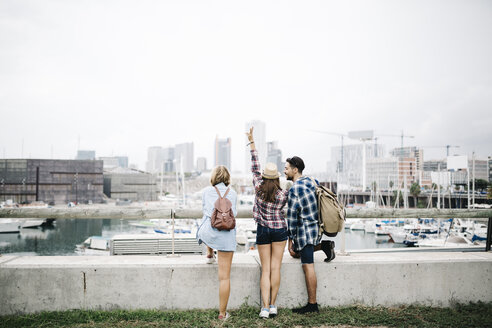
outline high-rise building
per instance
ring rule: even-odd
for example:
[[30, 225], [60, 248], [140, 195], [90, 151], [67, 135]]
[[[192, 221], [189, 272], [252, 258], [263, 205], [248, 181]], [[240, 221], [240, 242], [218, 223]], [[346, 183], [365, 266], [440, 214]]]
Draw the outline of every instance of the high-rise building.
[[220, 165], [222, 165], [226, 167], [230, 170], [231, 170], [231, 138], [221, 139], [220, 140], [217, 135], [215, 142], [215, 149], [214, 156], [215, 160], [214, 162], [215, 166]]
[[111, 157], [99, 157], [98, 159], [103, 161], [103, 165], [104, 169], [109, 169], [118, 167], [123, 168], [128, 168], [128, 157], [126, 156], [115, 156]]
[[76, 160], [95, 160], [96, 158], [95, 151], [93, 150], [78, 150], [77, 153]]
[[181, 170], [181, 165], [184, 172], [192, 172], [194, 169], [194, 147], [193, 142], [178, 144], [175, 146], [175, 150], [176, 170]]
[[278, 147], [278, 143], [277, 141], [267, 142], [267, 158], [266, 162], [276, 163], [279, 172], [283, 172], [284, 166], [284, 164], [282, 156], [282, 152]]
[[[379, 145], [366, 143], [364, 144], [359, 144], [343, 145], [343, 161], [342, 158], [342, 148], [338, 146], [331, 148], [331, 162], [332, 167], [329, 171], [334, 172], [338, 172], [339, 184], [344, 184], [356, 187], [362, 186], [363, 166], [363, 148], [365, 144], [366, 163], [371, 159], [384, 157], [384, 145]], [[367, 164], [366, 166], [366, 182], [367, 180]]]
[[175, 148], [173, 147], [169, 147], [167, 148], [163, 148], [162, 151], [163, 171], [166, 172], [175, 172]]
[[492, 183], [492, 156], [489, 156], [488, 159], [488, 170], [489, 180], [488, 178], [489, 183]]
[[149, 146], [147, 154], [148, 152], [146, 167], [146, 171], [153, 173], [158, 172], [161, 170], [161, 166], [163, 161], [163, 152], [162, 147], [158, 146], [153, 146], [155, 147], [150, 147]]
[[[253, 135], [255, 142], [255, 146], [258, 153], [260, 164], [263, 168], [267, 159], [266, 129], [265, 122], [258, 120], [253, 120], [245, 124], [245, 131], [249, 131], [250, 128], [253, 127]], [[245, 172], [249, 172], [251, 167], [251, 160], [250, 149], [249, 147], [245, 147]], [[245, 145], [249, 142], [246, 136], [245, 138]]]
[[395, 148], [390, 152], [391, 156], [395, 157], [408, 158], [415, 158], [416, 160], [417, 169], [422, 171], [423, 169], [424, 171], [423, 162], [424, 164], [423, 155], [423, 149], [419, 149], [416, 147], [402, 147], [404, 148], [398, 147], [400, 148]]
[[408, 191], [412, 183], [417, 182], [419, 177], [418, 175], [420, 171], [416, 169], [417, 166], [415, 157], [392, 157], [388, 158], [372, 158], [367, 161], [366, 168], [366, 185], [370, 188], [374, 182], [380, 190], [399, 189], [406, 187]]
[[202, 172], [207, 171], [207, 161], [205, 157], [198, 157], [197, 160], [197, 171]]

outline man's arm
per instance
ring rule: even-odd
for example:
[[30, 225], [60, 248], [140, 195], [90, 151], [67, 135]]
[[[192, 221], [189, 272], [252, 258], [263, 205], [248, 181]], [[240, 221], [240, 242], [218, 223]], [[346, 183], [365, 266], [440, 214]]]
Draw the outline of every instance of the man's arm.
[[290, 188], [288, 196], [288, 205], [286, 219], [288, 228], [289, 246], [288, 248], [291, 255], [294, 257], [293, 252], [295, 253], [293, 249], [292, 242], [294, 235], [297, 231], [298, 224], [298, 212], [300, 207], [299, 198], [295, 192], [294, 188]]

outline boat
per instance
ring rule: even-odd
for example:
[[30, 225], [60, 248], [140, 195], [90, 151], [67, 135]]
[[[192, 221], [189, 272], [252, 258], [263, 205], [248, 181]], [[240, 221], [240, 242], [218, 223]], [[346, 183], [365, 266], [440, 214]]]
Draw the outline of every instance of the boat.
[[425, 238], [421, 239], [417, 242], [417, 246], [422, 247], [455, 247], [472, 246], [475, 244], [469, 240], [461, 234], [456, 234], [452, 233], [447, 237]]
[[45, 224], [47, 222], [43, 219], [27, 218], [22, 218], [24, 219], [19, 219], [21, 222], [21, 228], [37, 228]]
[[91, 236], [85, 240], [82, 244], [76, 245], [76, 249], [75, 252], [80, 255], [110, 255], [109, 239], [101, 236]]
[[350, 227], [350, 230], [353, 231], [365, 231], [365, 226], [364, 222], [358, 221], [357, 222], [353, 222]]
[[1, 219], [0, 222], [0, 233], [16, 233], [20, 232], [20, 227], [21, 223], [19, 220], [15, 219], [16, 220], [10, 219]]

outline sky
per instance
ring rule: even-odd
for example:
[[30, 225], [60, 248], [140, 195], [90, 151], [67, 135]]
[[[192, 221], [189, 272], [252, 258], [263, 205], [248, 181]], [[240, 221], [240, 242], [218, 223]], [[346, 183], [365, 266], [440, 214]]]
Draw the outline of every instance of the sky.
[[[265, 122], [267, 141], [276, 140], [285, 157], [302, 156], [309, 172], [323, 172], [330, 158], [331, 147], [341, 145], [339, 136], [315, 132], [345, 133], [358, 130], [374, 130], [376, 135], [405, 133], [416, 137], [404, 140], [404, 145], [424, 147], [424, 160], [445, 158], [445, 148], [425, 148], [456, 145], [451, 154], [473, 155], [485, 160], [492, 152], [492, 2], [472, 0], [378, 1], [130, 1], [112, 0], [80, 1], [70, 0], [50, 1], [0, 0], [0, 158], [74, 158], [78, 149], [96, 151], [96, 156], [129, 155], [129, 161], [144, 170], [148, 147], [194, 142], [195, 157], [206, 157], [210, 168], [213, 162], [215, 136], [232, 138], [232, 171], [244, 170], [246, 142], [245, 123], [256, 118]], [[401, 144], [400, 137], [378, 137], [388, 150]]]

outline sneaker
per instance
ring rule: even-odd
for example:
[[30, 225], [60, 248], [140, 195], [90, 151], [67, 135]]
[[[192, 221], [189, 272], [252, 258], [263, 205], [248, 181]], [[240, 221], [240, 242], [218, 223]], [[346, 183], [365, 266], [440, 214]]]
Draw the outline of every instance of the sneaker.
[[261, 310], [259, 314], [259, 317], [262, 318], [266, 319], [269, 318], [269, 309], [267, 308], [261, 308]]
[[207, 259], [206, 263], [209, 264], [214, 264], [216, 262], [215, 258], [215, 254], [211, 254], [213, 255], [207, 255]]
[[224, 317], [224, 315], [219, 314], [218, 319], [221, 320], [225, 321], [225, 320], [229, 319], [230, 315], [227, 311]]
[[277, 307], [274, 305], [270, 305], [269, 310], [269, 316], [272, 318], [276, 316], [277, 314]]
[[311, 304], [312, 303], [307, 303], [307, 305], [303, 307], [299, 308], [296, 308], [291, 311], [294, 313], [300, 314], [313, 313], [318, 313], [319, 311], [318, 305], [317, 303]]

